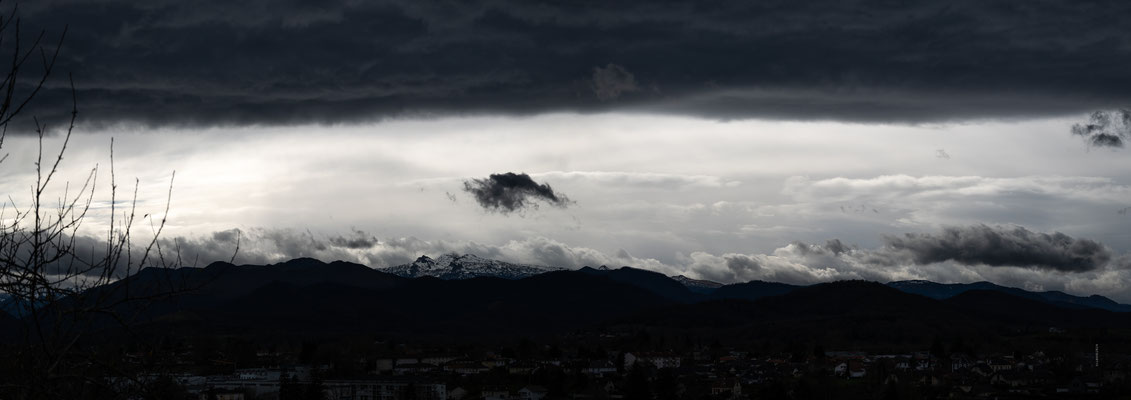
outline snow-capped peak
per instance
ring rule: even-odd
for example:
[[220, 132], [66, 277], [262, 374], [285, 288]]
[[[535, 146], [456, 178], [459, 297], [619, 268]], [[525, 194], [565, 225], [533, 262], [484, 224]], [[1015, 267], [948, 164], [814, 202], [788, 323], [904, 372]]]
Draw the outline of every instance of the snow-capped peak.
[[715, 289], [724, 286], [724, 284], [707, 280], [699, 280], [690, 278], [683, 275], [674, 275], [669, 277], [689, 288], [696, 288]]
[[444, 254], [434, 259], [425, 255], [420, 257], [411, 263], [382, 269], [382, 271], [404, 277], [412, 278], [428, 276], [449, 280], [482, 277], [495, 277], [507, 279], [519, 279], [551, 271], [562, 270], [562, 268], [517, 264], [483, 258], [470, 254], [459, 255], [453, 254]]

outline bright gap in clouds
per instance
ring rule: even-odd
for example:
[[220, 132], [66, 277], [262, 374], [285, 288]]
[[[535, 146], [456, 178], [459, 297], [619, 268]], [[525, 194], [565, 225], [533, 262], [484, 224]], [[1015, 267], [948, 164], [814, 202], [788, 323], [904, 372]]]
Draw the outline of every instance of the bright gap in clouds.
[[[916, 126], [850, 124], [830, 122], [714, 121], [692, 118], [618, 114], [558, 114], [524, 118], [484, 117], [389, 121], [368, 125], [139, 130], [115, 129], [78, 133], [68, 151], [62, 176], [76, 183], [95, 164], [101, 165], [98, 199], [108, 199], [108, 138], [115, 137], [115, 165], [121, 188], [138, 178], [141, 214], [161, 211], [172, 170], [177, 170], [167, 238], [180, 237], [207, 262], [223, 253], [217, 233], [238, 228], [246, 233], [242, 261], [259, 262], [301, 256], [348, 259], [383, 267], [442, 251], [472, 252], [511, 261], [577, 267], [587, 264], [631, 265], [719, 280], [771, 279], [800, 283], [853, 277], [879, 280], [925, 278], [943, 281], [993, 280], [1001, 284], [1113, 294], [1125, 288], [1127, 271], [1118, 269], [1131, 244], [1128, 215], [1117, 212], [1131, 203], [1131, 172], [1124, 153], [1089, 148], [1067, 131], [1080, 118]], [[1116, 255], [1109, 268], [1081, 273], [957, 264], [951, 260], [927, 265], [879, 265], [837, 254], [825, 259], [800, 251], [795, 242], [822, 244], [834, 238], [863, 250], [886, 246], [885, 235], [938, 232], [943, 226], [1022, 226], [1036, 233], [1056, 232], [1101, 243]], [[542, 207], [508, 215], [486, 212], [462, 189], [464, 181], [506, 172], [526, 173], [576, 202], [566, 207]], [[12, 155], [0, 171], [6, 193], [25, 193], [32, 180], [34, 139], [10, 137], [4, 148]], [[86, 225], [92, 233], [103, 229], [108, 209], [100, 202]]]

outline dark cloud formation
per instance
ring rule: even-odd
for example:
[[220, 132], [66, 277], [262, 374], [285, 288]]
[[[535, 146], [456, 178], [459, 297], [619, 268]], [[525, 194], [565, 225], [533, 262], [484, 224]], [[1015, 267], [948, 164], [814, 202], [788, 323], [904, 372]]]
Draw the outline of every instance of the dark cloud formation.
[[[876, 0], [662, 2], [626, 1], [533, 3], [519, 0], [441, 1], [302, 1], [45, 0], [20, 4], [25, 28], [58, 33], [66, 23], [71, 27], [58, 70], [74, 72], [82, 118], [89, 124], [129, 121], [164, 125], [275, 124], [358, 121], [397, 116], [479, 113], [527, 114], [548, 111], [592, 112], [616, 109], [663, 112], [719, 118], [810, 118], [867, 121], [920, 121], [1082, 112], [1131, 105], [1131, 45], [1130, 3], [1115, 1], [1073, 2], [1050, 0], [1015, 2], [983, 1]], [[40, 95], [39, 114], [65, 116], [69, 91], [61, 78]]]
[[1075, 124], [1070, 130], [1073, 134], [1084, 138], [1090, 146], [1099, 147], [1122, 148], [1126, 140], [1131, 140], [1131, 110], [1120, 109], [1112, 111], [1097, 111], [1092, 113], [1088, 122]]
[[528, 175], [524, 173], [517, 174], [510, 172], [500, 174], [491, 174], [487, 179], [472, 179], [464, 182], [464, 190], [473, 195], [479, 205], [488, 210], [503, 213], [507, 213], [524, 210], [528, 208], [537, 208], [537, 201], [543, 201], [551, 205], [564, 208], [573, 203], [563, 194], [557, 193], [547, 184], [540, 184], [536, 182]]
[[1034, 232], [1022, 227], [1005, 227], [981, 225], [963, 227], [946, 227], [939, 233], [908, 234], [884, 237], [889, 249], [908, 252], [915, 263], [926, 264], [949, 261], [970, 265], [1009, 266], [1037, 268], [1069, 272], [1088, 271], [1102, 267], [1112, 259], [1112, 252], [1100, 243], [1087, 239], [1074, 238], [1059, 232], [1049, 233]]
[[376, 237], [360, 230], [354, 229], [349, 237], [339, 235], [331, 237], [328, 240], [332, 245], [352, 249], [364, 249], [371, 248], [377, 245], [379, 241]]
[[838, 239], [827, 240], [825, 247], [824, 248], [833, 253], [833, 255], [839, 256], [841, 254], [853, 250], [850, 246], [845, 245], [843, 242]]

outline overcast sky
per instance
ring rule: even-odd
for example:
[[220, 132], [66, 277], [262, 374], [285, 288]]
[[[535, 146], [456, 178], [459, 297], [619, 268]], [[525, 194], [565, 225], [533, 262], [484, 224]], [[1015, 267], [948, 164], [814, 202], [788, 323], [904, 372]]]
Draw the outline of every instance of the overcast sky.
[[[237, 261], [256, 264], [303, 256], [352, 260], [379, 268], [450, 252], [562, 267], [628, 265], [728, 283], [756, 279], [803, 283], [855, 278], [875, 280], [928, 279], [943, 282], [991, 281], [1020, 288], [1102, 294], [1131, 303], [1131, 158], [1101, 134], [1125, 140], [1128, 119], [1090, 120], [1089, 113], [1131, 105], [1131, 29], [1117, 17], [1131, 11], [1126, 2], [928, 2], [924, 1], [726, 2], [699, 5], [609, 1], [577, 9], [517, 1], [455, 2], [424, 6], [414, 2], [140, 2], [57, 0], [20, 5], [27, 24], [55, 36], [68, 24], [59, 68], [74, 75], [81, 118], [64, 163], [63, 176], [75, 183], [98, 164], [100, 184], [87, 230], [106, 229], [110, 137], [115, 139], [115, 172], [124, 187], [137, 177], [143, 212], [162, 210], [171, 175], [176, 170], [167, 238], [204, 263], [231, 257], [237, 228], [242, 239]], [[0, 187], [19, 206], [32, 181], [34, 139], [18, 133], [4, 141]], [[45, 120], [56, 121], [70, 109], [66, 79], [53, 79], [33, 106]]]

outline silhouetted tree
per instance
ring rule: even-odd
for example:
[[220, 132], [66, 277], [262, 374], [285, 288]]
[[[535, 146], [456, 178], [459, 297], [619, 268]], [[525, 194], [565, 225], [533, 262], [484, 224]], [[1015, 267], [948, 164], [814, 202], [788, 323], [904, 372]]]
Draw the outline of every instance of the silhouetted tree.
[[[11, 201], [0, 209], [0, 293], [7, 297], [4, 309], [14, 315], [0, 314], [0, 343], [5, 357], [0, 364], [0, 398], [27, 399], [86, 398], [98, 393], [119, 392], [119, 397], [130, 398], [149, 387], [147, 380], [139, 379], [135, 369], [120, 363], [121, 356], [99, 354], [90, 344], [99, 342], [94, 333], [132, 328], [136, 317], [147, 303], [187, 290], [185, 282], [175, 279], [175, 274], [152, 274], [154, 278], [139, 283], [130, 278], [147, 268], [174, 269], [182, 265], [178, 251], [162, 247], [161, 237], [169, 210], [168, 200], [163, 214], [137, 216], [137, 185], [132, 200], [120, 201], [113, 163], [113, 140], [110, 144], [109, 221], [100, 221], [109, 227], [104, 237], [92, 237], [83, 228], [94, 200], [99, 168], [94, 166], [79, 185], [61, 182], [60, 169], [78, 117], [78, 101], [72, 80], [70, 84], [71, 110], [69, 118], [57, 129], [54, 121], [40, 121], [30, 114], [30, 105], [53, 75], [67, 30], [65, 26], [56, 40], [50, 40], [46, 31], [23, 38], [16, 6], [10, 12], [0, 15], [0, 53], [7, 56], [0, 79], [0, 149], [9, 132], [38, 136], [34, 179], [28, 199], [18, 194], [6, 194]], [[135, 225], [145, 221], [153, 235], [138, 241], [133, 234]], [[57, 152], [45, 152], [44, 141], [58, 131], [60, 144]], [[8, 158], [0, 155], [0, 164]]]

